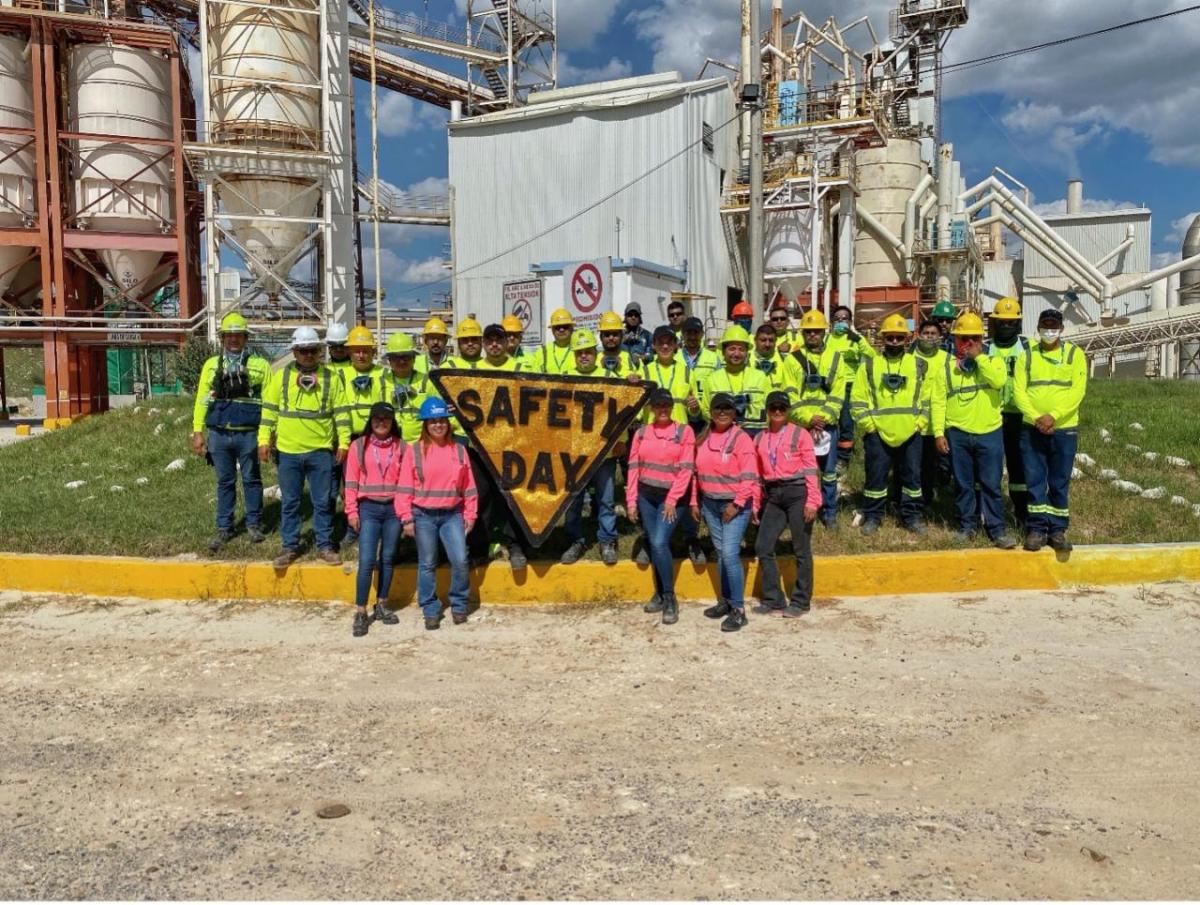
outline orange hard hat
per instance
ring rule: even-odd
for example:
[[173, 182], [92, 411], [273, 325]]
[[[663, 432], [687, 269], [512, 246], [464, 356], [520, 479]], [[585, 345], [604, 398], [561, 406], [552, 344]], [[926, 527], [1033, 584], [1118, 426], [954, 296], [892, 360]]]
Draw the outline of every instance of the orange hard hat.
[[754, 314], [752, 306], [747, 302], [743, 300], [736, 304], [732, 311], [732, 317], [736, 318], [743, 317], [753, 318]]

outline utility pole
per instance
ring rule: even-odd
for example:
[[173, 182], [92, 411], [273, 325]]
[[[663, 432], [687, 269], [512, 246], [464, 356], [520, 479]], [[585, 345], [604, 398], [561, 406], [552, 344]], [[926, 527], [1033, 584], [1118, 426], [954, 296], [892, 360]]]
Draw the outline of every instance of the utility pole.
[[742, 103], [750, 108], [750, 184], [748, 238], [748, 300], [757, 314], [762, 303], [764, 292], [763, 274], [764, 254], [763, 165], [763, 116], [760, 9], [759, 0], [742, 0], [749, 5], [750, 56], [746, 70], [750, 79], [743, 84]]
[[377, 351], [381, 356], [385, 348], [383, 329], [383, 297], [381, 257], [380, 220], [378, 118], [376, 32], [376, 0], [370, 0], [369, 13], [369, 36], [371, 85], [370, 92], [370, 113], [372, 168], [372, 215], [374, 277], [375, 287], [375, 323]]

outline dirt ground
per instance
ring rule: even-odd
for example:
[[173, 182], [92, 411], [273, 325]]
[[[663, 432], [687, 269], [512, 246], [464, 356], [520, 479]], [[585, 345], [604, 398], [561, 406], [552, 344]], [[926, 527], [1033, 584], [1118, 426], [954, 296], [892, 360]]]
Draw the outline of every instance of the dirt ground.
[[[723, 635], [691, 605], [672, 628], [636, 608], [572, 610], [483, 609], [465, 626], [426, 632], [411, 608], [395, 628], [376, 624], [366, 639], [351, 639], [348, 607], [111, 601], [0, 595], [0, 899], [611, 898], [1185, 898], [1200, 888], [1200, 586], [1176, 584], [1113, 590], [828, 601], [798, 623], [758, 616], [738, 636]], [[317, 811], [333, 802], [348, 806], [348, 816], [321, 820]]]

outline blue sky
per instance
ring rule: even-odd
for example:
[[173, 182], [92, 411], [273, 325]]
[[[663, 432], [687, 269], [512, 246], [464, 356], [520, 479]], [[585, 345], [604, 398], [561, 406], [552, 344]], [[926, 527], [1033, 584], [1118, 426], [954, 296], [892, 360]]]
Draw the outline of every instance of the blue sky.
[[[946, 76], [943, 138], [954, 143], [969, 184], [999, 165], [1029, 185], [1041, 210], [1052, 210], [1064, 197], [1067, 178], [1083, 178], [1088, 206], [1100, 210], [1139, 204], [1153, 209], [1153, 250], [1159, 263], [1178, 258], [1183, 231], [1200, 206], [1200, 79], [1196, 78], [1195, 48], [1200, 46], [1200, 12]], [[620, 0], [559, 0], [560, 84], [572, 84], [673, 69], [693, 79], [706, 56], [736, 62], [739, 0], [663, 0], [654, 4]], [[947, 54], [951, 63], [1054, 39], [1190, 5], [1183, 0], [973, 0], [970, 25], [952, 37]], [[404, 190], [443, 191], [447, 172], [445, 112], [381, 90], [381, 178]], [[412, 227], [386, 228], [382, 264], [391, 305], [427, 302], [438, 288], [420, 285], [439, 278], [448, 240], [447, 230]], [[784, 0], [785, 16], [802, 9], [817, 22], [835, 13], [842, 22], [867, 14], [882, 36], [893, 0]], [[463, 2], [386, 0], [388, 8], [461, 24]], [[364, 178], [369, 175], [368, 86], [359, 82], [360, 164]], [[466, 67], [446, 58], [416, 58], [462, 76]], [[770, 4], [764, 0], [763, 23], [769, 22]]]

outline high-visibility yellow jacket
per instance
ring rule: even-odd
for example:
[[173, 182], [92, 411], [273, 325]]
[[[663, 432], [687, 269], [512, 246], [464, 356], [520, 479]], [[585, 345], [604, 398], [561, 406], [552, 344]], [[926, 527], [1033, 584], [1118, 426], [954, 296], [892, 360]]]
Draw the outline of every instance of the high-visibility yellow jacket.
[[1032, 343], [1029, 349], [1021, 355], [1016, 364], [1014, 384], [1014, 398], [1026, 424], [1033, 424], [1041, 415], [1050, 414], [1054, 419], [1056, 428], [1066, 429], [1078, 426], [1080, 407], [1086, 392], [1088, 365], [1085, 353], [1071, 343], [1062, 341], [1056, 350], [1046, 352], [1040, 343]]
[[369, 371], [360, 372], [352, 367], [341, 371], [342, 379], [344, 383], [346, 400], [344, 407], [349, 416], [351, 433], [358, 436], [367, 430], [371, 407], [378, 402], [390, 402], [390, 389], [388, 385], [389, 371], [375, 364]]
[[523, 362], [510, 355], [505, 359], [503, 363], [496, 365], [488, 361], [486, 357], [482, 358], [474, 364], [475, 369], [487, 371], [510, 372], [521, 372], [529, 370]]
[[540, 347], [531, 358], [531, 369], [542, 373], [556, 375], [567, 374], [574, 363], [574, 355], [569, 343], [565, 347], [552, 343]]
[[[926, 362], [928, 378], [937, 382], [933, 391], [945, 393], [945, 370], [944, 366], [949, 357], [947, 352], [940, 347], [931, 354], [927, 354], [920, 350], [918, 345], [914, 343], [910, 351], [918, 358]], [[934, 423], [931, 419], [922, 433], [927, 436], [936, 436]]]
[[[857, 423], [865, 433], [877, 432], [883, 441], [892, 447], [901, 445], [915, 434], [923, 432], [933, 416], [933, 405], [944, 405], [944, 397], [939, 401], [933, 392], [935, 382], [927, 372], [927, 363], [908, 352], [898, 359], [890, 359], [885, 356], [865, 358], [852, 390], [851, 409]], [[888, 384], [894, 380], [894, 388]]]
[[803, 345], [789, 355], [787, 364], [795, 390], [791, 420], [804, 427], [809, 427], [813, 418], [819, 416], [832, 425], [837, 424], [845, 398], [847, 379], [846, 371], [842, 366], [841, 353], [836, 351], [827, 340], [820, 352], [813, 352]]
[[327, 361], [326, 366], [332, 371], [337, 374], [344, 374], [348, 371], [353, 371], [353, 364], [351, 359], [348, 358], [339, 362]]
[[470, 359], [460, 356], [451, 356], [446, 359], [441, 366], [442, 368], [453, 369], [477, 369], [480, 365], [486, 361], [485, 357], [481, 354], [477, 359]]
[[[672, 420], [679, 424], [688, 424], [688, 415], [686, 403], [688, 397], [692, 392], [692, 383], [686, 363], [676, 357], [670, 365], [663, 366], [656, 356], [654, 360], [643, 364], [641, 371], [644, 380], [653, 382], [671, 393], [674, 403], [672, 410]], [[648, 424], [653, 422], [653, 411], [646, 405], [641, 415], [641, 420]]]
[[421, 373], [427, 373], [436, 370], [440, 367], [450, 367], [453, 357], [447, 352], [443, 352], [443, 357], [441, 362], [437, 363], [432, 362], [429, 357], [429, 353], [425, 352], [417, 356], [414, 365], [414, 370]]
[[693, 382], [706, 380], [712, 372], [722, 367], [722, 360], [716, 351], [701, 346], [694, 357], [681, 345], [676, 354], [676, 358], [680, 360], [688, 367], [689, 377]]
[[771, 390], [767, 377], [760, 371], [747, 364], [736, 376], [723, 367], [711, 373], [700, 387], [692, 386], [700, 405], [702, 416], [707, 419], [712, 396], [720, 391], [733, 396], [738, 413], [737, 423], [746, 428], [754, 429], [765, 427], [764, 405], [766, 396]]
[[1001, 397], [1007, 374], [1002, 360], [982, 354], [973, 359], [974, 369], [963, 370], [957, 361], [945, 354], [942, 360], [939, 379], [940, 389], [945, 395], [945, 404], [934, 408], [933, 435], [942, 438], [949, 427], [980, 436], [1000, 429], [1002, 422]]
[[749, 353], [748, 366], [763, 373], [766, 378], [771, 391], [779, 390], [788, 391], [791, 384], [792, 373], [787, 369], [784, 356], [777, 351], [767, 358], [760, 357], [757, 352], [753, 350]]
[[388, 400], [395, 408], [397, 421], [403, 440], [408, 443], [414, 442], [420, 437], [422, 425], [419, 416], [420, 407], [425, 400], [436, 393], [428, 374], [418, 373], [414, 370], [407, 379], [402, 380], [393, 373], [389, 373], [387, 382]]
[[1017, 360], [1028, 349], [1029, 343], [1024, 337], [1020, 337], [1011, 346], [1002, 347], [993, 342], [985, 343], [985, 350], [989, 356], [1002, 361], [1006, 367], [1007, 379], [1001, 394], [1002, 409], [1005, 414], [1012, 414], [1019, 413], [1014, 397], [1015, 372]]
[[[624, 378], [630, 374], [638, 372], [638, 367], [634, 363], [629, 353], [624, 350], [619, 350], [614, 354], [607, 353], [602, 350], [597, 355], [596, 364], [603, 372], [603, 376], [609, 377]], [[570, 373], [576, 373], [577, 369], [573, 360]]]
[[223, 353], [209, 358], [203, 365], [199, 379], [193, 411], [193, 432], [202, 432], [206, 427], [240, 431], [256, 431], [260, 425], [263, 388], [271, 374], [270, 362], [259, 356], [249, 355], [243, 365], [247, 382], [238, 387], [240, 381], [230, 380], [225, 373]]
[[350, 441], [350, 423], [344, 382], [338, 374], [323, 365], [312, 372], [316, 384], [309, 390], [298, 384], [301, 373], [294, 363], [289, 363], [271, 376], [264, 389], [262, 419], [258, 433], [259, 446], [268, 445], [274, 432], [276, 448], [283, 454], [300, 454], [322, 450], [331, 450], [335, 447], [348, 448]]
[[860, 335], [858, 341], [852, 341], [849, 335], [832, 333], [828, 336], [827, 345], [841, 353], [842, 365], [846, 372], [847, 381], [853, 383], [860, 370], [863, 362], [878, 355], [865, 336]]

